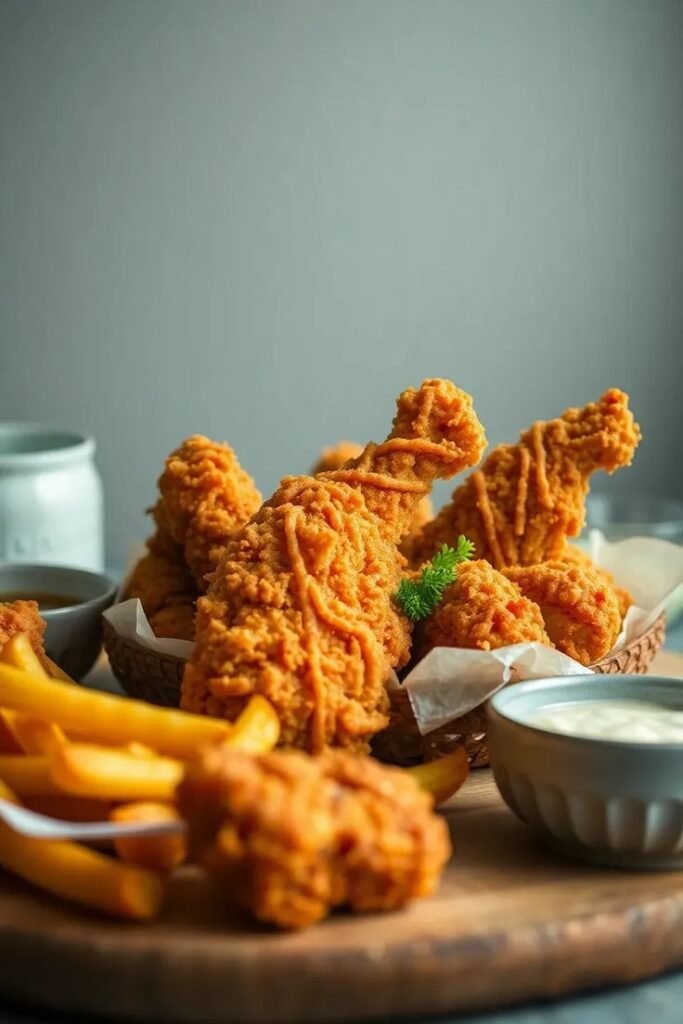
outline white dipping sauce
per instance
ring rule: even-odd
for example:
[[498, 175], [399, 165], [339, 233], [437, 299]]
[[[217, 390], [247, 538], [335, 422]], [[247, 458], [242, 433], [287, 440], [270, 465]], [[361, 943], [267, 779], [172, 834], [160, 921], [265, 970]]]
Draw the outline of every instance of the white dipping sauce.
[[645, 701], [597, 699], [548, 705], [533, 712], [526, 719], [530, 725], [558, 733], [580, 737], [639, 743], [683, 743], [683, 711]]

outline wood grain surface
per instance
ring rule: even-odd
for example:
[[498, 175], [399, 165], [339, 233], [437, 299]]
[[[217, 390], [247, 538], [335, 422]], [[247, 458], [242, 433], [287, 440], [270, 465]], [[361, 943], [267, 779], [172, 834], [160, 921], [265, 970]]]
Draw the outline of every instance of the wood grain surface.
[[[547, 853], [501, 803], [488, 771], [478, 771], [446, 810], [456, 853], [435, 896], [395, 915], [338, 916], [303, 934], [283, 935], [259, 929], [225, 907], [206, 881], [188, 869], [174, 880], [162, 919], [150, 925], [120, 924], [68, 907], [0, 874], [0, 996], [9, 1000], [56, 1009], [156, 1021], [259, 1022], [356, 1021], [489, 1007], [641, 978], [683, 964], [683, 873], [645, 874], [590, 868]], [[654, 667], [660, 674], [683, 675], [683, 657], [663, 653]]]

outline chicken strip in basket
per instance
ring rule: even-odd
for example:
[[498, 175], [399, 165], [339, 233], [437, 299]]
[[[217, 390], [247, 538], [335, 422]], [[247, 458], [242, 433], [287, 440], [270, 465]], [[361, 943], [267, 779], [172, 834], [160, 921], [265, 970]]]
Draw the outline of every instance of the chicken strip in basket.
[[193, 640], [196, 598], [207, 588], [206, 575], [214, 569], [221, 550], [230, 535], [248, 520], [261, 503], [261, 497], [252, 480], [241, 466], [231, 448], [199, 435], [187, 439], [167, 458], [164, 470], [158, 482], [160, 496], [153, 510], [157, 530], [147, 542], [147, 553], [137, 562], [125, 587], [122, 599], [139, 598], [156, 636]]
[[451, 501], [423, 529], [410, 550], [410, 560], [416, 567], [430, 559], [443, 543], [452, 545], [461, 533], [474, 542], [477, 557], [484, 558], [499, 569], [509, 565], [529, 565], [562, 557], [568, 537], [577, 536], [584, 523], [585, 511], [584, 504], [591, 474], [601, 469], [610, 473], [630, 463], [640, 439], [640, 431], [628, 406], [628, 396], [617, 389], [609, 389], [598, 401], [581, 408], [568, 409], [560, 418], [545, 422], [537, 422], [521, 435], [519, 443], [501, 445], [492, 451], [481, 466], [453, 494]]

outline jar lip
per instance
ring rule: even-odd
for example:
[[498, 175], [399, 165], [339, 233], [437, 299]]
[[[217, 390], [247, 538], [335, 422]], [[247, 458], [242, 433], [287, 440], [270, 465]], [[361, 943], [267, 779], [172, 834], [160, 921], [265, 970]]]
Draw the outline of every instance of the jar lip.
[[61, 465], [73, 462], [79, 462], [93, 454], [96, 448], [95, 439], [90, 435], [76, 431], [33, 422], [16, 421], [18, 422], [0, 422], [0, 470], [36, 469], [43, 467]]

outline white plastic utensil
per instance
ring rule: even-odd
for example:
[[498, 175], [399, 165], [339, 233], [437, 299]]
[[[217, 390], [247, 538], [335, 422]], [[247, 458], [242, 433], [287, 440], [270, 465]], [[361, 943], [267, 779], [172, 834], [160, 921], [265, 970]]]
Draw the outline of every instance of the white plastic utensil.
[[17, 833], [36, 839], [84, 841], [109, 840], [125, 837], [144, 837], [182, 834], [186, 829], [183, 821], [138, 822], [117, 823], [106, 821], [102, 822], [76, 823], [53, 818], [27, 809], [0, 798], [0, 818]]

